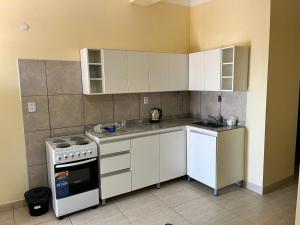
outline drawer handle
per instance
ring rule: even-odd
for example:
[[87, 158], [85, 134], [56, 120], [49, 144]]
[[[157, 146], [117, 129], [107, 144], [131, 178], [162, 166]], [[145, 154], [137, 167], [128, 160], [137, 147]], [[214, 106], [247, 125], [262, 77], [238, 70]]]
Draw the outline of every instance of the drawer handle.
[[111, 176], [123, 173], [131, 171], [130, 170], [130, 168], [126, 169], [124, 169], [112, 172], [104, 174], [101, 175], [102, 178], [109, 176]]
[[129, 149], [128, 151], [124, 151], [115, 153], [108, 154], [100, 156], [101, 160], [103, 158], [106, 158], [116, 156], [130, 153]]

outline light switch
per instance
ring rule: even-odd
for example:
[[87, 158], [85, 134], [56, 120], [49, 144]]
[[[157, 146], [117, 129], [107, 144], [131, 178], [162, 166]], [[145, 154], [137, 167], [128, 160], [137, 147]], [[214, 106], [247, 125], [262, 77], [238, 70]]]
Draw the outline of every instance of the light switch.
[[144, 97], [144, 103], [145, 105], [148, 104], [148, 97]]
[[36, 105], [36, 103], [34, 102], [28, 102], [27, 104], [28, 108], [28, 112], [31, 113], [37, 112]]

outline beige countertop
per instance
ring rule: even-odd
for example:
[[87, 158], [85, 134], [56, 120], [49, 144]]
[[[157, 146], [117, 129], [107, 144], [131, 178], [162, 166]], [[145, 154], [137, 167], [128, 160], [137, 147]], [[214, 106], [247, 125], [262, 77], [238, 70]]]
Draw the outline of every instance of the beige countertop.
[[117, 131], [112, 133], [108, 132], [96, 132], [91, 128], [86, 130], [86, 134], [90, 137], [92, 136], [98, 139], [99, 142], [109, 141], [119, 139], [131, 138], [135, 136], [142, 136], [145, 132], [145, 135], [157, 133], [161, 133], [171, 131], [175, 129], [183, 129], [187, 126], [198, 128], [214, 133], [220, 132], [228, 130], [240, 128], [245, 127], [241, 125], [235, 126], [226, 126], [219, 128], [214, 128], [203, 126], [193, 124], [193, 123], [200, 122], [202, 119], [190, 117], [184, 117], [182, 118], [172, 118], [163, 120], [159, 123], [151, 123], [143, 121], [129, 121], [126, 126], [126, 130], [122, 131], [121, 129]]

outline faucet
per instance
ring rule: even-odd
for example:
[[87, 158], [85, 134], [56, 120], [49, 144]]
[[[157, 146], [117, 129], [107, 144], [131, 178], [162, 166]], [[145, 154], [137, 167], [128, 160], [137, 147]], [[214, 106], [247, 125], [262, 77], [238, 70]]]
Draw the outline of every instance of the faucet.
[[223, 124], [224, 122], [223, 116], [219, 115], [221, 116], [216, 117], [209, 115], [208, 116], [208, 120], [212, 120], [216, 122], [217, 123]]

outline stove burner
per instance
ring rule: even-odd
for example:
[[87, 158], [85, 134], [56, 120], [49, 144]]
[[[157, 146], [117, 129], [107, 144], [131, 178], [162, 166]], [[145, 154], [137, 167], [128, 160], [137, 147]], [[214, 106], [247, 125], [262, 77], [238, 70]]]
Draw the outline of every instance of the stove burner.
[[76, 136], [71, 138], [70, 137], [70, 141], [81, 141], [85, 139], [84, 137]]
[[78, 141], [77, 140], [76, 145], [86, 145], [90, 143], [87, 141]]
[[61, 139], [57, 139], [52, 142], [54, 143], [64, 143], [66, 141]]
[[57, 148], [65, 148], [70, 147], [70, 144], [66, 143], [64, 143], [56, 145]]

